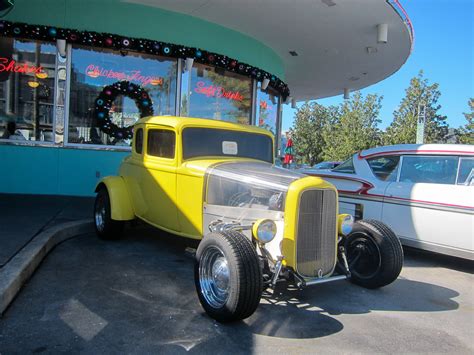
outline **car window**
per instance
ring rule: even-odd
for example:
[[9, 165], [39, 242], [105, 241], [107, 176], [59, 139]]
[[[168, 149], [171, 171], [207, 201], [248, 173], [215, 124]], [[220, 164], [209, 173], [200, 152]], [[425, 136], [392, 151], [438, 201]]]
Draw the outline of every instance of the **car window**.
[[368, 164], [375, 176], [379, 179], [383, 181], [395, 181], [397, 177], [398, 166], [400, 160], [400, 156], [383, 156], [379, 157], [375, 157], [367, 160]]
[[316, 169], [331, 169], [333, 167], [333, 163], [327, 162], [322, 162], [317, 164], [313, 167]]
[[136, 131], [135, 140], [135, 149], [136, 153], [140, 154], [142, 153], [143, 145], [143, 129], [141, 128]]
[[158, 157], [169, 158], [174, 158], [175, 152], [175, 132], [170, 130], [156, 129], [148, 129], [147, 150], [147, 154]]
[[457, 181], [458, 186], [459, 185], [472, 185], [474, 180], [474, 158], [460, 158], [459, 169]]
[[336, 167], [337, 168], [335, 168], [331, 170], [335, 172], [346, 173], [350, 173], [354, 174], [355, 172], [355, 170], [353, 162], [353, 158], [351, 157]]
[[425, 183], [448, 184], [454, 184], [456, 180], [457, 167], [458, 163], [458, 157], [446, 156], [404, 156], [403, 158], [400, 175], [400, 182]]
[[184, 128], [182, 137], [183, 143], [183, 160], [198, 157], [207, 157], [211, 156], [216, 157], [226, 156], [251, 158], [268, 162], [273, 163], [273, 143], [270, 136], [263, 134], [239, 131], [209, 128], [194, 127]]

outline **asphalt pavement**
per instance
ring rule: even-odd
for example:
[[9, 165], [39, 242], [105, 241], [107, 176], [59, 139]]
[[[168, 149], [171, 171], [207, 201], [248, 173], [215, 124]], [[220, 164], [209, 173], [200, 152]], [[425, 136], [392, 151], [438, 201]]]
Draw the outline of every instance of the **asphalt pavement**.
[[218, 354], [253, 353], [440, 353], [473, 354], [474, 347], [474, 268], [471, 262], [406, 249], [405, 266], [399, 280], [381, 290], [367, 290], [345, 281], [323, 284], [300, 291], [279, 289], [274, 295], [265, 294], [256, 313], [245, 321], [223, 325], [209, 318], [203, 311], [195, 294], [192, 259], [184, 250], [195, 245], [192, 241], [142, 226], [128, 229], [124, 238], [111, 242], [99, 241], [94, 234], [85, 234], [64, 242], [52, 251], [0, 319], [0, 353], [54, 353], [58, 352], [87, 353], [214, 353]]
[[94, 199], [89, 197], [54, 196], [44, 195], [0, 194], [0, 269], [9, 261], [36, 236], [45, 230], [62, 223], [79, 220], [92, 217]]

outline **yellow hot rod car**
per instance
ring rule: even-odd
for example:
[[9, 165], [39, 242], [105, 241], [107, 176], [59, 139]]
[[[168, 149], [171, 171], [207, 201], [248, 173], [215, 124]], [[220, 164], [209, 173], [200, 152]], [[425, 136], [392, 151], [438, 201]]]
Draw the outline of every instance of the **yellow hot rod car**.
[[387, 285], [398, 277], [403, 263], [403, 253], [399, 240], [388, 227], [378, 221], [360, 221], [354, 224], [351, 215], [338, 215], [338, 195], [334, 186], [320, 178], [303, 175], [274, 166], [274, 139], [272, 134], [263, 129], [220, 121], [177, 117], [148, 117], [140, 120], [135, 124], [132, 152], [120, 165], [119, 176], [106, 177], [97, 184], [94, 217], [96, 232], [103, 239], [115, 239], [121, 234], [125, 222], [138, 218], [154, 226], [177, 235], [201, 240], [195, 255], [195, 284], [200, 303], [210, 316], [221, 322], [243, 319], [255, 312], [264, 288], [273, 287], [280, 281], [288, 281], [300, 287], [346, 278], [364, 287], [375, 288]]

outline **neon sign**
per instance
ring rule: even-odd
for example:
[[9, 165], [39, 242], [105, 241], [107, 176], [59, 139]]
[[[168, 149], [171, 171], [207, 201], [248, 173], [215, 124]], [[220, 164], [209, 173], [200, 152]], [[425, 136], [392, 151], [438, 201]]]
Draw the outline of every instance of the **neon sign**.
[[194, 90], [196, 93], [205, 95], [208, 97], [224, 98], [230, 100], [241, 101], [245, 98], [237, 91], [226, 91], [223, 87], [219, 86], [214, 86], [212, 85], [206, 86], [206, 83], [202, 81], [197, 82], [197, 86]]
[[142, 75], [140, 70], [133, 70], [128, 74], [124, 72], [113, 71], [112, 69], [106, 69], [94, 64], [89, 64], [85, 70], [86, 75], [92, 78], [104, 77], [107, 78], [116, 79], [120, 81], [123, 80], [139, 82], [143, 86], [150, 84], [154, 86], [159, 85], [163, 85], [164, 79], [161, 77], [146, 76]]
[[7, 58], [1, 57], [0, 58], [0, 72], [4, 72], [21, 73], [31, 73], [38, 74], [43, 72], [43, 68], [42, 66], [38, 66], [38, 67], [31, 65], [26, 64], [28, 63], [18, 64], [15, 60]]

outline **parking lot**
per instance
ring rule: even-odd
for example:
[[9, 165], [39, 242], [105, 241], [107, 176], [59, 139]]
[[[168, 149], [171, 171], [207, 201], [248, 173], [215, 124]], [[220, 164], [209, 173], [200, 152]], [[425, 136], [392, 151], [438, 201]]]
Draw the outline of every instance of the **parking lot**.
[[100, 241], [92, 234], [83, 235], [58, 245], [45, 260], [0, 320], [0, 353], [22, 352], [152, 353], [208, 352], [219, 353], [348, 353], [439, 352], [472, 353], [474, 349], [474, 268], [473, 263], [405, 249], [405, 266], [399, 279], [388, 287], [378, 290], [367, 290], [343, 281], [315, 286], [301, 291], [280, 289], [274, 294], [265, 294], [256, 313], [244, 322], [222, 325], [209, 318], [203, 311], [195, 294], [192, 257], [183, 250], [192, 242], [151, 229], [140, 227], [128, 230], [124, 238], [115, 242]]

